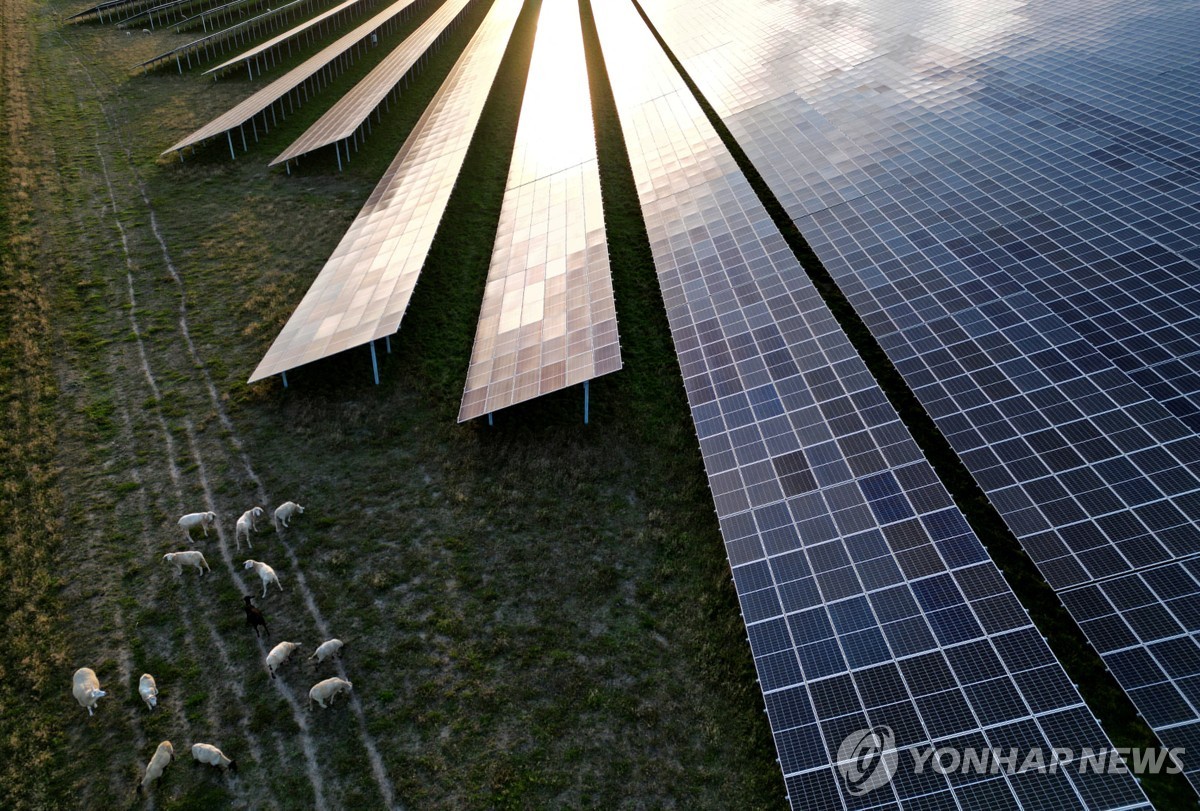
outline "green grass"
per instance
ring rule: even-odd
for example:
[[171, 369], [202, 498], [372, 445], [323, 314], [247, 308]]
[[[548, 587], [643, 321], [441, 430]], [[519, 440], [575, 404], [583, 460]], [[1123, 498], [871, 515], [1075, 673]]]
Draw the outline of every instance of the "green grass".
[[[269, 683], [239, 609], [241, 588], [225, 570], [214, 541], [197, 540], [214, 570], [213, 578], [175, 577], [157, 559], [181, 543], [173, 520], [201, 504], [203, 471], [226, 527], [253, 502], [253, 485], [184, 344], [179, 325], [179, 289], [165, 267], [136, 183], [142, 181], [187, 293], [188, 330], [246, 455], [276, 502], [294, 498], [308, 508], [288, 534], [317, 607], [347, 646], [345, 664], [397, 795], [408, 807], [782, 807], [784, 793], [698, 452], [616, 119], [602, 81], [594, 81], [604, 197], [626, 368], [592, 385], [592, 425], [582, 426], [582, 392], [566, 391], [498, 413], [495, 426], [455, 423], [530, 50], [536, 3], [523, 14], [408, 315], [375, 388], [365, 348], [294, 372], [288, 391], [273, 380], [249, 387], [243, 382], [341, 236], [474, 26], [465, 24], [434, 58], [341, 174], [320, 154], [288, 177], [264, 164], [333, 101], [335, 87], [232, 163], [220, 143], [177, 162], [156, 153], [249, 92], [247, 82], [124, 73], [143, 41], [95, 25], [56, 30], [48, 15], [29, 20], [36, 131], [49, 178], [30, 206], [45, 255], [35, 284], [53, 305], [41, 343], [54, 349], [50, 455], [59, 477], [42, 485], [71, 532], [69, 546], [42, 568], [85, 560], [46, 595], [71, 609], [55, 626], [59, 650], [44, 715], [33, 719], [51, 736], [10, 794], [30, 798], [36, 784], [56, 793], [48, 806], [124, 806], [156, 742], [169, 737], [183, 755], [154, 790], [160, 808], [236, 803], [309, 807], [313, 800], [293, 718]], [[307, 716], [328, 799], [333, 807], [379, 804], [353, 717], [342, 705]], [[253, 555], [276, 565], [285, 587], [263, 603], [275, 640], [321, 641], [278, 540], [260, 532]], [[114, 694], [90, 720], [69, 697], [70, 670], [88, 662]], [[209, 739], [241, 762], [236, 782], [186, 764], [185, 747]], [[118, 220], [127, 232], [139, 329], [159, 392], [148, 389], [132, 328]], [[131, 692], [141, 671], [154, 672], [163, 695], [152, 715]], [[331, 672], [293, 663], [280, 676], [299, 694]], [[113, 182], [117, 220], [109, 209], [105, 170]]]

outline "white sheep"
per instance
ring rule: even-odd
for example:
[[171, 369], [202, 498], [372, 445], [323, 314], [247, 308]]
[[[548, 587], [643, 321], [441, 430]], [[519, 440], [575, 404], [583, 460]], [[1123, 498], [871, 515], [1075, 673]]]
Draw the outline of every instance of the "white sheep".
[[147, 765], [145, 774], [137, 789], [137, 793], [141, 794], [143, 790], [160, 777], [167, 766], [175, 758], [173, 746], [169, 739], [160, 743]]
[[344, 643], [340, 640], [335, 638], [323, 642], [315, 651], [313, 655], [309, 657], [310, 660], [316, 659], [318, 665], [323, 663], [328, 659], [340, 656]]
[[209, 765], [235, 772], [238, 770], [236, 760], [228, 757], [217, 747], [206, 743], [196, 743], [190, 748], [195, 762]]
[[217, 517], [214, 512], [203, 512], [183, 515], [178, 521], [178, 525], [190, 541], [192, 531], [197, 528], [203, 529], [205, 537], [208, 537], [208, 528], [214, 525]]
[[308, 709], [310, 709], [314, 701], [324, 708], [339, 694], [343, 692], [349, 692], [352, 688], [352, 684], [347, 680], [336, 677], [332, 677], [319, 682], [310, 689]]
[[197, 550], [167, 553], [163, 557], [163, 561], [173, 564], [176, 567], [177, 575], [182, 575], [182, 569], [183, 565], [196, 566], [200, 571], [201, 578], [206, 570], [212, 572], [202, 553]]
[[285, 641], [274, 646], [265, 659], [271, 678], [274, 679], [277, 671], [289, 658], [296, 649], [302, 645], [302, 643], [289, 642]]
[[140, 677], [138, 690], [139, 694], [149, 709], [153, 710], [157, 703], [157, 699], [158, 691], [154, 677], [146, 672]]
[[288, 527], [291, 519], [295, 514], [304, 514], [304, 507], [292, 501], [287, 501], [275, 509], [273, 514], [273, 518], [276, 529], [279, 530], [281, 526], [284, 528]]
[[244, 562], [244, 569], [248, 570], [253, 569], [258, 575], [262, 581], [263, 589], [262, 599], [265, 599], [268, 585], [273, 582], [279, 589], [282, 593], [282, 588], [277, 575], [271, 566], [262, 562], [249, 559]]
[[236, 522], [235, 540], [239, 551], [242, 537], [245, 537], [248, 547], [252, 549], [252, 545], [250, 542], [250, 532], [257, 532], [255, 524], [255, 520], [264, 514], [263, 508], [256, 506], [242, 514]]
[[73, 694], [80, 706], [88, 710], [89, 716], [93, 715], [98, 699], [107, 696], [106, 692], [101, 690], [99, 681], [95, 673], [92, 669], [84, 667], [75, 671], [73, 678]]

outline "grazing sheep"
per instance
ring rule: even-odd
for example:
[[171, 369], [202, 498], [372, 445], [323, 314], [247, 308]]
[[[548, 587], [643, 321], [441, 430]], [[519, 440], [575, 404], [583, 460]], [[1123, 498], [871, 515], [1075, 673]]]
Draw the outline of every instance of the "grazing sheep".
[[149, 709], [153, 710], [157, 703], [157, 699], [158, 691], [154, 677], [147, 673], [140, 677], [138, 690], [139, 694]]
[[168, 562], [174, 565], [178, 575], [182, 575], [182, 567], [185, 565], [195, 565], [200, 571], [200, 576], [203, 577], [205, 570], [212, 572], [201, 552], [192, 550], [193, 551], [187, 551], [167, 553], [163, 557], [163, 562]]
[[274, 523], [277, 530], [279, 530], [281, 526], [285, 528], [289, 526], [289, 522], [294, 515], [304, 513], [304, 508], [295, 502], [287, 501], [275, 509], [273, 516]]
[[253, 569], [258, 575], [262, 581], [263, 589], [262, 599], [265, 599], [268, 585], [273, 582], [282, 592], [282, 587], [276, 574], [272, 567], [262, 562], [248, 559], [244, 563], [244, 569], [248, 570]]
[[252, 604], [252, 597], [247, 594], [244, 598], [244, 608], [246, 615], [246, 624], [252, 626], [258, 639], [258, 627], [261, 626], [269, 639], [269, 629], [262, 612]]
[[265, 659], [271, 678], [274, 679], [277, 671], [289, 658], [296, 649], [302, 645], [302, 643], [286, 642], [281, 642], [274, 646]]
[[242, 514], [236, 522], [235, 539], [237, 543], [237, 549], [240, 550], [240, 543], [244, 534], [248, 547], [252, 549], [252, 545], [250, 542], [250, 532], [257, 532], [254, 520], [260, 517], [265, 513], [262, 508], [256, 506]]
[[308, 709], [310, 709], [314, 701], [324, 708], [339, 694], [343, 692], [349, 692], [352, 688], [352, 684], [347, 680], [336, 677], [332, 677], [319, 682], [310, 689]]
[[105, 691], [100, 690], [100, 684], [96, 675], [92, 669], [84, 667], [77, 670], [73, 677], [73, 694], [80, 706], [88, 710], [89, 716], [93, 715], [98, 699], [107, 695]]
[[137, 789], [137, 793], [141, 794], [143, 790], [160, 777], [167, 766], [175, 757], [172, 742], [163, 740], [158, 746], [147, 766], [145, 775]]
[[316, 649], [314, 653], [309, 659], [316, 659], [318, 665], [323, 663], [328, 659], [336, 657], [340, 657], [344, 644], [341, 640], [334, 638], [324, 642]]
[[228, 757], [217, 747], [206, 743], [195, 743], [191, 749], [195, 763], [210, 765], [237, 773], [237, 761]]
[[192, 531], [197, 528], [203, 529], [205, 537], [208, 537], [207, 529], [214, 525], [217, 517], [214, 512], [204, 512], [202, 513], [194, 513], [183, 515], [177, 523], [180, 528], [184, 533], [186, 537], [190, 540]]

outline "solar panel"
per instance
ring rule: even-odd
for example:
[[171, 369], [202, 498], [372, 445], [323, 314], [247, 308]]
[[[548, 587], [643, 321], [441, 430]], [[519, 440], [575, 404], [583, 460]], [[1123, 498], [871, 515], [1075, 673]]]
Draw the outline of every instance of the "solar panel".
[[389, 335], [398, 329], [448, 200], [524, 0], [496, 0], [489, 12], [363, 208], [250, 378], [251, 382]]
[[605, 232], [589, 90], [577, 0], [543, 0], [500, 218], [458, 421], [461, 422], [622, 368], [615, 307]]
[[[899, 15], [882, 6], [850, 3], [835, 20], [806, 8], [755, 0], [748, 3], [647, 1], [649, 14], [947, 438], [1165, 744], [1189, 747], [1200, 740], [1200, 647], [1194, 639], [1200, 607], [1192, 574], [1200, 553], [1200, 273], [1200, 161], [1200, 85], [1196, 79], [1198, 3], [1097, 4], [1080, 0], [1020, 4], [916, 3]], [[1200, 760], [1190, 756], [1183, 763], [1193, 785], [1200, 786]]]
[[461, 17], [472, 0], [448, 0], [424, 23], [389, 54], [315, 122], [294, 142], [269, 164], [278, 165], [317, 149], [349, 138], [362, 128], [369, 117], [395, 89], [408, 73]]
[[627, 1], [592, 5], [685, 385], [791, 803], [795, 809], [888, 808], [1149, 808], [1129, 774], [982, 774], [977, 781], [903, 770], [867, 795], [852, 792], [835, 766], [841, 743], [856, 731], [889, 727], [900, 750], [929, 745], [1018, 746], [1106, 747], [1107, 739], [803, 270], [703, 113]]
[[[200, 143], [210, 138], [242, 128], [260, 114], [264, 114], [264, 127], [266, 123], [265, 111], [273, 111], [275, 103], [280, 103], [281, 112], [286, 109], [281, 102], [286, 100], [293, 109], [308, 98], [308, 83], [315, 78], [318, 85], [324, 74], [349, 60], [354, 49], [381, 30], [389, 30], [416, 0], [398, 0], [381, 12], [355, 28], [302, 63], [163, 152], [163, 155]], [[230, 134], [230, 150], [233, 154], [233, 142]], [[244, 130], [241, 137], [245, 147]]]
[[233, 66], [250, 62], [279, 45], [286, 43], [303, 34], [311, 33], [313, 29], [318, 29], [331, 18], [348, 11], [355, 10], [355, 6], [361, 3], [365, 6], [373, 4], [377, 0], [345, 0], [332, 8], [304, 21], [282, 33], [216, 66], [205, 71], [204, 75], [219, 72]]

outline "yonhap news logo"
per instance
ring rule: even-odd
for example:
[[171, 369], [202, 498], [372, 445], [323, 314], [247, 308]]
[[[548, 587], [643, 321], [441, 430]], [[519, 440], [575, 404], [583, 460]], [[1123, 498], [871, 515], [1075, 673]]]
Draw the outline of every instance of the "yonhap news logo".
[[1051, 773], [1073, 770], [1079, 774], [1181, 774], [1184, 748], [1139, 748], [1119, 747], [1094, 749], [1087, 746], [1077, 752], [1070, 748], [992, 748], [933, 746], [896, 748], [894, 731], [888, 725], [856, 730], [846, 737], [838, 748], [836, 765], [849, 795], [860, 797], [890, 783], [899, 769], [910, 769], [916, 775], [930, 771], [943, 775], [960, 775], [1015, 774], [1028, 772]]
[[862, 796], [891, 781], [895, 773], [899, 756], [894, 744], [895, 737], [892, 729], [886, 725], [868, 729], [862, 729], [850, 734], [840, 745], [837, 755], [837, 765], [849, 793], [855, 796]]

